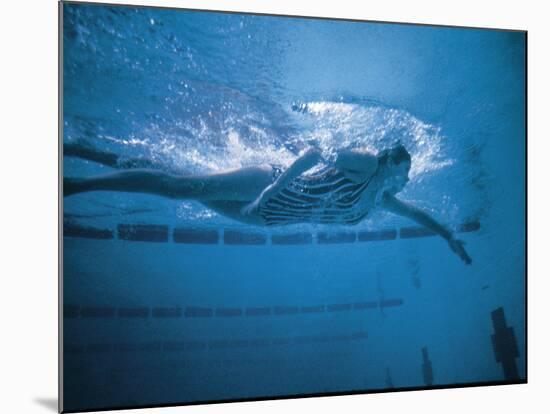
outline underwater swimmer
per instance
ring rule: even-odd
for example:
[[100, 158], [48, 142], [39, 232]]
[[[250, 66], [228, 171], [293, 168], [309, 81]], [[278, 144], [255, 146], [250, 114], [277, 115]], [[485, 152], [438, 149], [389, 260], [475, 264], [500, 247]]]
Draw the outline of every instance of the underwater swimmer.
[[64, 154], [91, 160], [117, 168], [129, 168], [129, 170], [87, 178], [74, 178], [64, 177], [64, 196], [93, 191], [112, 191], [146, 193], [174, 199], [190, 199], [195, 200], [223, 215], [245, 223], [266, 226], [273, 226], [300, 223], [357, 224], [375, 209], [380, 208], [412, 220], [431, 230], [445, 239], [452, 251], [467, 264], [471, 264], [472, 260], [464, 248], [464, 242], [455, 238], [453, 232], [423, 211], [395, 197], [407, 185], [411, 162], [411, 156], [402, 144], [385, 150], [376, 155], [365, 151], [345, 150], [339, 152], [334, 162], [326, 162], [318, 149], [308, 149], [285, 170], [275, 165], [261, 165], [212, 174], [187, 176], [167, 173], [156, 169], [152, 163], [136, 160], [119, 163], [116, 155], [77, 144], [65, 144]]

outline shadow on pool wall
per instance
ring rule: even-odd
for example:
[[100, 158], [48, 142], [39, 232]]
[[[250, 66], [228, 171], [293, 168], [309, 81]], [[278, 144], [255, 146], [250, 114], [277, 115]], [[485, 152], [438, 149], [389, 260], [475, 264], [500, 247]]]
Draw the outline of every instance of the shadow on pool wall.
[[[142, 406], [254, 398], [523, 381], [526, 377], [525, 320], [525, 33], [341, 22], [64, 4], [64, 142], [85, 141], [98, 148], [123, 155], [154, 160], [173, 172], [200, 173], [270, 161], [289, 162], [314, 140], [324, 149], [340, 148], [355, 141], [378, 150], [401, 136], [419, 167], [402, 196], [455, 228], [471, 254], [474, 264], [466, 267], [449, 249], [445, 241], [409, 221], [379, 213], [355, 227], [307, 225], [268, 229], [243, 225], [217, 215], [194, 202], [170, 201], [153, 196], [99, 192], [64, 199], [63, 260], [63, 342], [64, 410]], [[66, 176], [90, 176], [113, 169], [66, 156], [63, 166]]]

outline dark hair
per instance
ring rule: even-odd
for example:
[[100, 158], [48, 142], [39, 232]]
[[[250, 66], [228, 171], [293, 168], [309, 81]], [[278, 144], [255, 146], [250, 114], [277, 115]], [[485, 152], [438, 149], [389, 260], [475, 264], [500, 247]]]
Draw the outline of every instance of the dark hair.
[[391, 148], [383, 150], [378, 154], [379, 165], [383, 165], [387, 163], [390, 157], [396, 165], [398, 165], [405, 161], [411, 162], [411, 157], [409, 153], [406, 149], [401, 143]]

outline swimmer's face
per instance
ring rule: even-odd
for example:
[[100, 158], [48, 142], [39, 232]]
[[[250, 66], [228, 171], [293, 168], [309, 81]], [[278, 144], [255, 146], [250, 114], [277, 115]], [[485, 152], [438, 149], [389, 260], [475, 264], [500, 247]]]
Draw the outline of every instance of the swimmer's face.
[[410, 161], [402, 161], [399, 163], [395, 163], [391, 156], [388, 161], [387, 168], [387, 175], [384, 184], [385, 190], [393, 194], [397, 193], [403, 190], [409, 179], [408, 175], [411, 167]]

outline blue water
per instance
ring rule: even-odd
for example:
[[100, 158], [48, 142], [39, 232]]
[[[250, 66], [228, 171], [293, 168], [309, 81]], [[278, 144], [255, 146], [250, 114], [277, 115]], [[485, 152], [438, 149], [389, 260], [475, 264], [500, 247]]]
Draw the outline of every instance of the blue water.
[[[491, 311], [501, 307], [516, 337], [518, 380], [525, 379], [525, 34], [517, 32], [462, 29], [137, 8], [63, 4], [63, 141], [78, 142], [131, 159], [150, 160], [173, 174], [200, 174], [265, 163], [290, 165], [300, 151], [315, 144], [329, 160], [341, 148], [365, 147], [375, 153], [400, 141], [412, 153], [411, 181], [398, 197], [428, 212], [444, 224], [481, 223], [476, 231], [460, 233], [474, 262], [466, 267], [439, 237], [401, 238], [382, 241], [323, 244], [318, 233], [393, 231], [416, 224], [379, 210], [353, 228], [307, 224], [267, 230], [234, 222], [193, 201], [175, 201], [149, 195], [108, 192], [83, 193], [64, 200], [64, 224], [113, 231], [114, 239], [64, 236], [64, 405], [67, 410], [359, 391], [507, 381], [493, 351]], [[260, 233], [268, 242], [262, 245], [173, 243], [173, 228], [215, 231], [222, 238], [231, 230]], [[162, 225], [168, 228], [168, 242], [124, 240], [116, 230], [120, 224]], [[109, 167], [72, 157], [63, 158], [64, 175], [81, 177], [114, 171]], [[276, 246], [271, 236], [297, 233], [313, 234], [313, 244]], [[422, 347], [427, 347], [434, 381], [423, 375]]]

